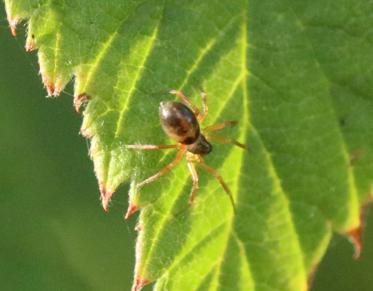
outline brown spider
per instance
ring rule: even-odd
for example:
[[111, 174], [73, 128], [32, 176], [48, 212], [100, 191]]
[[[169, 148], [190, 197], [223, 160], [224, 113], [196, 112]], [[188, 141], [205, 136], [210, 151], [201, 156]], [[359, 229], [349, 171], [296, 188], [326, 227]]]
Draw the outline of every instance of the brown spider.
[[[181, 91], [172, 90], [170, 93], [180, 98], [184, 103], [168, 101], [164, 101], [160, 103], [159, 112], [161, 124], [164, 131], [169, 137], [175, 140], [178, 144], [170, 145], [126, 145], [127, 149], [142, 150], [178, 149], [175, 159], [155, 174], [134, 186], [138, 189], [171, 171], [182, 159], [185, 154], [188, 168], [193, 181], [193, 184], [190, 195], [189, 203], [192, 204], [198, 189], [198, 175], [194, 165], [197, 163], [207, 172], [213, 175], [219, 182], [229, 197], [234, 208], [234, 202], [232, 194], [230, 190], [219, 173], [205, 163], [202, 156], [209, 154], [212, 150], [212, 146], [208, 141], [217, 141], [223, 143], [230, 143], [245, 149], [247, 147], [235, 140], [221, 136], [208, 134], [214, 131], [220, 130], [228, 126], [233, 126], [237, 124], [237, 121], [227, 121], [209, 126], [203, 128], [201, 133], [200, 125], [205, 119], [208, 113], [207, 98], [207, 93], [201, 93], [203, 104], [202, 114]], [[127, 219], [137, 210], [136, 206], [130, 204], [125, 217]]]

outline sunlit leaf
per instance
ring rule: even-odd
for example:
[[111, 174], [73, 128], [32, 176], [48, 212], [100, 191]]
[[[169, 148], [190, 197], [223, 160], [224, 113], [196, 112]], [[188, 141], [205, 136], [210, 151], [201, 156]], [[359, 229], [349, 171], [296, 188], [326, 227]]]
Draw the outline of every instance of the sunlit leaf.
[[372, 100], [373, 64], [372, 45], [373, 3], [367, 0], [321, 1], [106, 1], [20, 1], [5, 0], [8, 18], [13, 29], [23, 18], [28, 22], [27, 49], [37, 48], [42, 79], [50, 95], [57, 95], [74, 76], [76, 108], [87, 101], [81, 133], [91, 139], [91, 153], [105, 209], [112, 195], [122, 183], [138, 182], [156, 172], [174, 158], [175, 151], [136, 151], [124, 148], [126, 144], [158, 144], [170, 143], [159, 124], [158, 107], [160, 101], [176, 99], [168, 93], [171, 89], [182, 89], [197, 106], [201, 105], [200, 93], [202, 89], [208, 93], [209, 113], [205, 125], [225, 120], [239, 120], [238, 126], [224, 130], [224, 134], [248, 145], [250, 152], [230, 145], [214, 144], [214, 151], [204, 159], [222, 174], [233, 194], [237, 210], [235, 214], [228, 197], [216, 179], [200, 170], [200, 186], [195, 203], [188, 207], [188, 197], [192, 183], [185, 163], [181, 163], [172, 173], [130, 194], [131, 205], [142, 208], [139, 220], [134, 287], [153, 282], [156, 290], [306, 290], [308, 279], [323, 255], [333, 231], [346, 234], [360, 227], [360, 207], [369, 200], [372, 192], [373, 104]]

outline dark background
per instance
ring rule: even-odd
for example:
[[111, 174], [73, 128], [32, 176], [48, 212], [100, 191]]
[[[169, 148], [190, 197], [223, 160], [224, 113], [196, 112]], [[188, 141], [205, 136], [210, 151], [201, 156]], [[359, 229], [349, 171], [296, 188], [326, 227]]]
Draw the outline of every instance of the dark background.
[[[134, 245], [136, 234], [134, 230], [135, 218], [126, 223], [122, 217], [127, 205], [126, 188], [121, 188], [113, 200], [110, 212], [106, 214], [101, 209], [96, 179], [93, 172], [93, 167], [88, 155], [88, 142], [78, 134], [82, 117], [74, 112], [72, 104], [72, 85], [57, 99], [45, 99], [46, 92], [42, 87], [35, 53], [26, 53], [23, 48], [24, 42], [24, 28], [20, 27], [17, 39], [12, 38], [7, 28], [3, 8], [0, 8], [0, 190], [0, 274], [1, 290], [130, 290], [134, 261]], [[364, 249], [359, 261], [352, 260], [353, 248], [344, 237], [334, 237], [327, 254], [320, 265], [313, 282], [313, 291], [346, 291], [373, 291], [373, 277], [371, 273], [373, 265], [373, 216], [369, 214], [364, 239]]]

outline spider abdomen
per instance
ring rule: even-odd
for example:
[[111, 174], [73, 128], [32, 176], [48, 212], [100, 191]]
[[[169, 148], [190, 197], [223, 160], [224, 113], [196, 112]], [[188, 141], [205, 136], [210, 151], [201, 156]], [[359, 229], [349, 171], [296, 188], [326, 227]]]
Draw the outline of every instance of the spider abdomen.
[[160, 103], [159, 112], [161, 123], [163, 129], [167, 135], [175, 140], [180, 143], [188, 145], [192, 144], [198, 139], [200, 135], [200, 131], [199, 124], [196, 118], [194, 113], [184, 104], [177, 102], [173, 102], [165, 101]]

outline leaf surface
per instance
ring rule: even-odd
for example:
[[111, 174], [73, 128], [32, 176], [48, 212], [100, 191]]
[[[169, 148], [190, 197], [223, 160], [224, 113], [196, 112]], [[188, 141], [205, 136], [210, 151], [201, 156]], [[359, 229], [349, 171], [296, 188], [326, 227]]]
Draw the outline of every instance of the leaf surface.
[[50, 95], [57, 95], [74, 75], [76, 108], [87, 99], [88, 103], [83, 113], [82, 133], [91, 140], [91, 152], [104, 206], [121, 183], [138, 182], [156, 172], [174, 158], [174, 151], [136, 151], [125, 149], [126, 144], [159, 144], [170, 143], [161, 129], [158, 118], [159, 101], [176, 99], [167, 93], [171, 89], [182, 89], [196, 105], [201, 106], [199, 94], [202, 87], [208, 94], [209, 112], [205, 125], [226, 120], [239, 120], [238, 127], [223, 130], [225, 134], [250, 146], [250, 152], [228, 145], [214, 144], [214, 151], [204, 160], [221, 173], [232, 191], [237, 209], [234, 213], [227, 196], [216, 180], [200, 169], [200, 186], [194, 206], [188, 207], [191, 180], [184, 162], [168, 175], [130, 195], [130, 203], [142, 209], [139, 220], [134, 289], [153, 281], [157, 290], [306, 290], [308, 278], [324, 254], [332, 232], [347, 233], [360, 227], [360, 207], [371, 197], [373, 168], [372, 158], [373, 138], [370, 126], [373, 122], [372, 83], [373, 57], [370, 52], [373, 40], [373, 3], [367, 0], [317, 1], [310, 3], [295, 1], [107, 1], [19, 1], [5, 0], [10, 25], [28, 19], [27, 49], [37, 48], [42, 79]]

